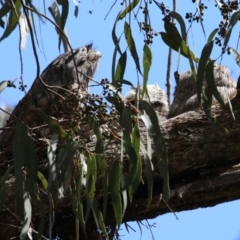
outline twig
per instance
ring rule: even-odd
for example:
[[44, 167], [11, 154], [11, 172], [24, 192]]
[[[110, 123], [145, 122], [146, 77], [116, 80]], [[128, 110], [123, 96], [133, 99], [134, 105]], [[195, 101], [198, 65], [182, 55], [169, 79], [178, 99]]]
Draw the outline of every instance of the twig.
[[[54, 25], [58, 30], [59, 31], [60, 31], [62, 35], [64, 35], [69, 47], [71, 51], [71, 53], [73, 57], [74, 66], [77, 71], [77, 67], [76, 62], [74, 56], [73, 50], [69, 41], [67, 37], [60, 27], [53, 21], [45, 15], [40, 13], [41, 12], [37, 12], [32, 8], [25, 5], [23, 5], [24, 7], [25, 8], [31, 11], [36, 13], [46, 19]], [[79, 85], [81, 84], [79, 78], [77, 74], [77, 78]], [[21, 1], [22, 3], [22, 0]]]
[[[18, 47], [19, 51], [20, 60], [21, 72], [20, 78], [21, 82], [21, 85], [24, 86], [23, 79], [23, 63], [21, 49], [21, 42], [22, 38], [21, 33], [21, 27], [19, 22], [18, 21], [19, 33], [20, 36], [19, 41], [19, 49]], [[11, 0], [11, 4], [13, 8], [17, 19], [21, 18], [20, 17], [19, 15], [18, 17], [18, 14], [16, 10], [16, 8], [14, 4], [13, 0]], [[25, 88], [22, 88], [25, 94], [26, 94], [26, 92]]]
[[11, 115], [12, 114], [8, 112], [1, 108], [0, 109], [0, 110], [9, 115], [10, 117]]
[[29, 8], [24, 4], [23, 0], [20, 0], [23, 7], [24, 15], [25, 13], [26, 18], [29, 28], [29, 30], [31, 38], [32, 44], [34, 55], [36, 61], [37, 69], [37, 77], [35, 78], [38, 78], [40, 74], [40, 67], [39, 60], [37, 54], [35, 42], [33, 34], [33, 32], [30, 20], [28, 14], [27, 10], [25, 10]]
[[114, 6], [116, 4], [117, 0], [115, 0], [115, 1], [110, 8], [104, 19], [105, 21], [106, 19]]
[[169, 209], [175, 216], [178, 221], [178, 218], [175, 212], [173, 211], [164, 198], [162, 194], [160, 194], [159, 200], [159, 204], [158, 204], [159, 206], [162, 199], [163, 201]]

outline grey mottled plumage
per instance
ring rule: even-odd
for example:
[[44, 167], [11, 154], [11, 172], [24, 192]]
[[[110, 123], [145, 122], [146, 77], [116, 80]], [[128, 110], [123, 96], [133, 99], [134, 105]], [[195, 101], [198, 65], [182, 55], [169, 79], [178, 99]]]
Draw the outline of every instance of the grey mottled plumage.
[[[188, 111], [195, 110], [199, 107], [196, 91], [196, 83], [194, 79], [191, 71], [188, 71], [180, 74], [179, 81], [175, 89], [174, 95], [174, 99], [170, 107], [168, 118], [171, 118], [181, 114]], [[214, 73], [215, 83], [220, 94], [225, 103], [229, 99], [234, 98], [237, 92], [236, 87], [236, 83], [231, 77], [230, 71], [227, 67], [220, 65], [216, 64], [214, 67]], [[213, 96], [212, 105], [219, 103], [217, 101]], [[207, 82], [204, 80], [204, 84]]]
[[[147, 87], [149, 98], [149, 102], [151, 103], [157, 114], [159, 119], [159, 121], [163, 121], [166, 117], [169, 107], [166, 93], [156, 84], [152, 84], [154, 85], [147, 85]], [[131, 101], [135, 101], [136, 97], [137, 88], [133, 87], [132, 87], [130, 91], [125, 95], [126, 100]], [[144, 97], [143, 101], [144, 100], [148, 101], [148, 98], [145, 94]], [[139, 89], [140, 89], [140, 95], [141, 97], [141, 92], [143, 87], [142, 84]]]
[[[9, 120], [6, 126], [14, 129], [10, 130], [5, 130], [1, 133], [0, 140], [0, 144], [1, 148], [5, 144], [10, 144], [16, 128], [20, 122], [24, 122], [30, 129], [45, 123], [40, 119], [34, 110], [36, 108], [40, 109], [45, 113], [55, 118], [59, 119], [67, 115], [64, 113], [65, 107], [60, 106], [65, 103], [70, 96], [79, 103], [80, 99], [88, 94], [88, 88], [89, 78], [92, 78], [96, 71], [102, 54], [98, 51], [93, 49], [91, 44], [75, 49], [71, 52], [67, 52], [59, 56], [48, 65], [39, 78], [35, 79], [30, 89], [24, 97], [18, 104], [13, 111]], [[72, 103], [72, 100], [68, 102]]]

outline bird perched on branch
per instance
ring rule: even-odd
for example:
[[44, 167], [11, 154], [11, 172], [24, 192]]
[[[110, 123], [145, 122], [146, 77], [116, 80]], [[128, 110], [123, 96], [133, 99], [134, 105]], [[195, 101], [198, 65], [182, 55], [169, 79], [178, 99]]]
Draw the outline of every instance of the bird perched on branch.
[[[187, 71], [179, 75], [179, 80], [177, 83], [174, 94], [174, 99], [170, 107], [168, 118], [172, 118], [185, 112], [195, 110], [200, 107], [199, 106], [197, 95], [196, 82], [191, 71]], [[230, 99], [235, 98], [237, 91], [236, 86], [236, 82], [232, 79], [230, 71], [226, 66], [215, 64], [214, 69], [214, 77], [216, 86], [224, 102], [226, 102]], [[212, 105], [216, 104], [219, 102], [213, 97], [212, 101]], [[205, 78], [202, 85], [206, 85], [206, 80]]]
[[30, 89], [21, 101], [17, 105], [13, 111], [7, 123], [8, 129], [2, 131], [0, 138], [0, 146], [7, 145], [11, 143], [16, 128], [22, 121], [26, 124], [30, 132], [39, 127], [41, 130], [41, 126], [45, 122], [37, 116], [35, 109], [39, 109], [44, 113], [57, 119], [63, 118], [69, 114], [67, 110], [71, 109], [72, 110], [80, 104], [82, 99], [88, 94], [88, 83], [95, 73], [98, 67], [101, 56], [100, 52], [92, 48], [92, 44], [87, 45], [62, 54], [50, 63], [40, 76], [35, 79]]
[[[147, 85], [148, 96], [145, 94], [143, 98], [143, 100], [149, 101], [153, 107], [157, 114], [159, 121], [161, 122], [165, 119], [169, 109], [168, 101], [167, 100], [167, 96], [165, 92], [157, 85], [159, 84], [154, 84], [152, 85]], [[127, 93], [125, 97], [127, 101], [133, 102], [137, 99], [136, 97], [137, 91], [140, 91], [139, 94], [141, 100], [143, 85], [142, 85], [138, 87], [132, 87], [130, 91]], [[149, 95], [149, 99], [148, 97]]]

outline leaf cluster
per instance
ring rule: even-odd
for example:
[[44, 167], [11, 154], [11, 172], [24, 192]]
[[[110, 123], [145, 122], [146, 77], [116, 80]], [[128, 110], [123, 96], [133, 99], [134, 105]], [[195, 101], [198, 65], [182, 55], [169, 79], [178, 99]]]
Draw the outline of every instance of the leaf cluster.
[[[228, 45], [232, 30], [239, 20], [239, 5], [237, 1], [216, 1], [223, 18], [219, 26], [210, 33], [206, 43], [202, 49], [200, 57], [197, 57], [189, 45], [187, 39], [189, 30], [193, 22], [200, 23], [204, 34], [203, 13], [207, 8], [201, 1], [195, 1], [196, 7], [196, 13], [187, 13], [185, 17], [191, 25], [188, 29], [182, 16], [178, 13], [170, 10], [162, 3], [153, 0], [163, 16], [164, 31], [160, 32], [154, 30], [151, 23], [151, 14], [149, 7], [152, 1], [145, 1], [143, 6], [139, 0], [128, 1], [124, 8], [118, 14], [113, 24], [112, 35], [114, 46], [111, 73], [111, 81], [106, 78], [102, 79], [99, 84], [103, 87], [103, 96], [91, 94], [80, 100], [80, 106], [84, 105], [84, 110], [76, 107], [76, 99], [70, 97], [66, 100], [58, 103], [64, 116], [70, 116], [66, 122], [54, 119], [37, 108], [36, 112], [50, 130], [47, 141], [47, 146], [39, 144], [39, 140], [24, 123], [19, 126], [14, 136], [12, 150], [13, 161], [1, 177], [0, 186], [0, 209], [4, 207], [7, 191], [7, 179], [15, 177], [15, 193], [16, 211], [22, 223], [20, 238], [24, 239], [31, 234], [31, 229], [35, 226], [38, 240], [45, 234], [47, 221], [50, 239], [54, 222], [54, 216], [66, 198], [71, 199], [67, 206], [72, 208], [74, 215], [76, 238], [80, 239], [80, 231], [87, 238], [89, 234], [88, 224], [93, 218], [98, 234], [109, 239], [120, 227], [129, 208], [134, 205], [134, 197], [140, 185], [146, 183], [148, 204], [146, 211], [151, 204], [154, 178], [153, 155], [157, 161], [158, 171], [163, 181], [163, 189], [157, 189], [167, 201], [170, 197], [167, 149], [154, 107], [143, 97], [148, 96], [147, 84], [153, 59], [151, 47], [154, 37], [160, 36], [164, 44], [188, 60], [196, 82], [199, 105], [203, 107], [209, 121], [223, 133], [228, 131], [211, 115], [211, 106], [213, 95], [221, 105], [225, 105], [214, 83], [213, 69], [215, 60], [210, 58], [215, 45], [223, 46], [221, 56], [226, 52], [231, 53], [239, 64], [239, 56], [238, 51]], [[8, 20], [6, 27], [0, 41], [7, 38], [13, 31], [19, 23], [21, 15], [26, 21], [20, 22], [30, 28], [32, 42], [37, 39], [34, 21], [35, 15], [43, 21], [50, 20], [35, 7], [31, 1], [14, 0], [4, 2], [0, 10], [0, 27], [5, 28], [3, 17], [7, 16]], [[142, 77], [143, 89], [141, 93], [137, 91], [135, 103], [127, 102], [122, 94], [123, 84], [132, 86], [131, 81], [124, 79], [129, 55], [134, 62], [137, 74]], [[55, 26], [59, 35], [58, 47], [65, 36], [64, 30], [69, 12], [69, 0], [52, 1], [51, 12], [56, 22]], [[131, 19], [137, 19], [140, 8], [144, 21], [138, 21], [138, 26], [143, 36], [143, 55], [141, 63], [132, 25]], [[33, 208], [38, 209], [40, 221], [38, 225], [34, 225]], [[10, 84], [4, 80], [0, 85], [0, 92]], [[123, 22], [122, 34], [118, 35], [116, 29]], [[143, 145], [142, 134], [146, 135], [147, 145]], [[121, 44], [123, 40], [127, 48], [123, 49]], [[206, 78], [206, 87], [203, 86], [203, 78]], [[76, 17], [78, 12], [76, 5], [75, 12]], [[154, 154], [151, 146], [154, 142]], [[113, 211], [111, 216], [109, 208]], [[61, 14], [58, 7], [62, 9]]]

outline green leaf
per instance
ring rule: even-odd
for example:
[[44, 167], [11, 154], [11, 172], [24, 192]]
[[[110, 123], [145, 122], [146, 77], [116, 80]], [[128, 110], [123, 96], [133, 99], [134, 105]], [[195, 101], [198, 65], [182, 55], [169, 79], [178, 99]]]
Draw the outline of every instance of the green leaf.
[[[52, 2], [52, 6], [48, 8], [48, 9], [52, 15], [52, 17], [53, 17], [56, 24], [60, 27], [61, 23], [61, 18], [59, 9], [57, 4], [56, 1], [53, 0]], [[57, 33], [59, 33], [58, 30]]]
[[172, 11], [171, 14], [171, 16], [177, 20], [180, 25], [182, 35], [182, 39], [186, 42], [187, 34], [185, 23], [181, 15], [178, 13], [174, 11]]
[[239, 67], [240, 65], [240, 55], [239, 54], [235, 49], [231, 48], [230, 47], [230, 52], [234, 58], [236, 62], [238, 65]]
[[5, 184], [1, 186], [0, 187], [0, 211], [1, 211], [5, 200], [6, 194], [6, 185]]
[[[39, 46], [39, 44], [37, 34], [35, 23], [34, 18], [34, 11], [30, 11], [31, 18], [32, 22], [32, 27], [34, 35], [34, 36], [36, 40], [37, 45]], [[36, 12], [39, 17], [40, 21], [41, 19], [43, 24], [45, 22], [43, 21], [41, 16], [38, 15], [38, 12]]]
[[[151, 105], [147, 102], [143, 100], [140, 100], [139, 103], [141, 108], [145, 111], [147, 115], [150, 119], [154, 130], [154, 135], [153, 135], [155, 146], [156, 144], [155, 152], [156, 150], [156, 155], [159, 165], [159, 171], [160, 171], [164, 181], [164, 188], [163, 186], [165, 198], [168, 199], [170, 195], [168, 172], [167, 165], [168, 167], [168, 162], [167, 151], [164, 139], [160, 129], [157, 116], [155, 111]], [[161, 162], [162, 160], [165, 167], [161, 167], [163, 166]]]
[[[86, 200], [87, 200], [85, 206], [85, 222], [87, 222], [91, 211], [92, 205], [92, 204], [89, 197], [87, 197]], [[98, 228], [99, 228], [98, 224], [97, 227]]]
[[178, 52], [182, 55], [187, 58], [191, 57], [193, 61], [198, 62], [199, 60], [190, 49], [187, 45], [186, 43], [180, 35], [177, 28], [176, 27], [173, 23], [166, 21], [165, 20], [164, 28], [165, 26], [166, 33], [162, 32], [160, 32], [162, 39], [169, 47]]
[[159, 163], [159, 168], [160, 174], [164, 181], [163, 188], [163, 194], [166, 201], [168, 201], [170, 198], [170, 194], [169, 177], [168, 164], [168, 160], [167, 151], [163, 151], [163, 155], [162, 159]]
[[213, 117], [212, 116], [211, 111], [207, 110], [207, 112], [205, 108], [204, 107], [205, 114], [210, 123], [217, 128], [217, 129], [220, 133], [224, 134], [224, 135], [229, 133], [229, 131], [221, 125], [217, 119]]
[[41, 182], [45, 190], [47, 190], [48, 186], [48, 183], [45, 177], [42, 173], [38, 171], [37, 174], [38, 178]]
[[139, 2], [139, 0], [132, 0], [130, 4], [120, 13], [119, 18], [120, 19], [122, 19], [136, 7]]
[[134, 149], [136, 154], [137, 154], [137, 158], [136, 171], [134, 180], [129, 188], [129, 199], [131, 203], [134, 194], [137, 190], [140, 182], [142, 178], [142, 161], [140, 155], [139, 157], [140, 145], [140, 133], [137, 125], [135, 125], [132, 136], [132, 145]]
[[210, 89], [210, 86], [207, 84], [205, 87], [203, 97], [203, 105], [202, 103], [203, 108], [205, 111], [206, 112], [211, 110], [212, 98], [212, 93]]
[[213, 94], [214, 96], [221, 105], [223, 106], [225, 105], [223, 100], [216, 86], [214, 76], [214, 66], [215, 60], [210, 60], [212, 61], [209, 61], [206, 67], [205, 73], [207, 83], [209, 86], [211, 91], [211, 95]]
[[109, 239], [107, 232], [106, 227], [104, 223], [103, 217], [101, 211], [99, 211], [98, 207], [98, 203], [96, 198], [94, 198], [93, 205], [92, 204], [92, 209], [94, 216], [96, 224], [99, 226], [106, 239]]
[[126, 21], [124, 24], [124, 30], [125, 38], [128, 44], [129, 49], [131, 53], [137, 69], [142, 76], [142, 74], [140, 67], [139, 60], [139, 59], [136, 48], [134, 39], [133, 39], [131, 30], [130, 26]]
[[97, 174], [97, 166], [95, 156], [91, 154], [89, 154], [87, 161], [87, 184], [86, 186], [87, 194], [91, 203], [92, 206], [93, 202], [95, 195], [95, 189]]
[[141, 150], [142, 154], [143, 154], [143, 158], [145, 165], [145, 170], [147, 178], [148, 195], [148, 204], [147, 209], [150, 205], [152, 200], [153, 182], [153, 174], [152, 163], [143, 144], [142, 142], [140, 146]]
[[[83, 211], [82, 196], [82, 176], [83, 172], [81, 166], [78, 173], [77, 186], [76, 191], [73, 196], [72, 207], [74, 213], [76, 217], [80, 222], [81, 227], [85, 238], [87, 238], [86, 229], [86, 228]], [[78, 224], [77, 222], [76, 220], [76, 224]]]
[[32, 139], [29, 138], [28, 147], [28, 155], [26, 161], [26, 172], [27, 172], [26, 176], [25, 191], [29, 192], [33, 192], [34, 190], [37, 179], [37, 178], [38, 160], [36, 150], [33, 142]]
[[150, 119], [153, 127], [154, 137], [158, 139], [157, 143], [157, 148], [162, 145], [160, 145], [163, 137], [160, 131], [158, 119], [155, 110], [153, 108], [147, 101], [143, 100], [139, 100], [139, 104], [141, 108], [145, 111], [147, 115]]
[[115, 83], [120, 82], [118, 83], [122, 84], [122, 82], [124, 75], [126, 66], [127, 58], [127, 53], [126, 51], [120, 56], [116, 69], [114, 79], [113, 85], [116, 87], [117, 87], [117, 84]]
[[215, 98], [222, 104], [224, 105], [224, 103], [215, 85], [213, 70], [214, 64], [215, 61], [210, 61], [207, 66], [206, 69], [206, 75], [207, 83], [208, 83], [205, 88], [205, 90], [203, 96], [203, 107], [205, 114], [207, 118], [213, 126], [215, 126], [218, 130], [220, 132], [223, 134], [227, 134], [228, 132], [228, 130], [221, 125], [216, 118], [212, 117], [211, 108], [212, 98], [212, 94], [214, 94]]
[[114, 82], [115, 76], [114, 78], [115, 74], [115, 68], [116, 64], [117, 50], [117, 46], [115, 46], [115, 48], [113, 52], [112, 65], [111, 69], [112, 79], [112, 83], [114, 83]]
[[42, 201], [40, 200], [39, 195], [36, 194], [36, 199], [37, 197], [38, 204], [40, 208], [40, 223], [38, 229], [37, 239], [40, 240], [41, 240], [44, 230], [45, 220], [46, 215], [45, 212], [45, 207]]
[[98, 123], [93, 119], [95, 118], [89, 117], [88, 120], [89, 125], [90, 123], [91, 128], [96, 136], [97, 137], [97, 141], [95, 149], [95, 153], [99, 154], [103, 154], [104, 147], [103, 146], [103, 142], [102, 135], [100, 131], [100, 129]]
[[[103, 197], [103, 215], [104, 217], [106, 213], [108, 194], [108, 180], [107, 165], [105, 160], [103, 156], [104, 154], [103, 150], [104, 151], [102, 135], [100, 131], [98, 123], [92, 118], [89, 118], [89, 123], [93, 131], [97, 138], [97, 141], [95, 149], [95, 154], [96, 152], [95, 159], [97, 160], [95, 160], [100, 171], [102, 179], [103, 191], [104, 196]], [[96, 175], [95, 177], [95, 182], [96, 180]]]
[[69, 187], [71, 182], [73, 179], [73, 175], [75, 170], [73, 161], [71, 161], [67, 167], [67, 169], [65, 173], [65, 175], [63, 175], [63, 182], [62, 184], [64, 192], [67, 192], [68, 189], [70, 193], [71, 190], [71, 187]]
[[6, 192], [6, 186], [5, 181], [8, 179], [9, 175], [13, 168], [13, 166], [10, 166], [5, 172], [1, 179], [0, 184], [0, 212], [4, 203]]
[[5, 80], [1, 82], [0, 85], [0, 93], [8, 86], [9, 82], [10, 81]]
[[[105, 164], [104, 168], [100, 169], [102, 178], [103, 192], [103, 217], [105, 218], [107, 210], [108, 196], [109, 195], [108, 188], [109, 183], [108, 182], [109, 178], [107, 170], [107, 166], [106, 161], [105, 162], [103, 157], [102, 161], [103, 160]], [[99, 160], [97, 157], [97, 161]]]
[[76, 183], [77, 183], [76, 193], [75, 191], [73, 195], [72, 205], [72, 209], [76, 217], [76, 224], [78, 224], [77, 220], [81, 222], [80, 223], [82, 229], [82, 233], [83, 233], [85, 238], [87, 239], [86, 229], [86, 225], [84, 219], [83, 209], [82, 200], [82, 188], [83, 170], [81, 166], [80, 166], [78, 174]]
[[209, 44], [209, 42], [213, 41], [214, 36], [215, 36], [219, 29], [220, 28], [217, 28], [213, 30], [209, 36], [207, 41]]
[[240, 16], [240, 11], [237, 11], [233, 13], [230, 20], [226, 34], [225, 40], [224, 42], [224, 46], [227, 46], [228, 43], [230, 38], [231, 34], [233, 28], [239, 20]]
[[189, 54], [189, 62], [193, 77], [196, 83], [197, 81], [197, 75], [196, 70], [194, 65], [193, 60], [190, 55], [190, 52]]
[[[68, 17], [69, 7], [69, 1], [67, 0], [57, 0], [58, 4], [62, 6], [62, 7], [61, 21], [59, 26], [61, 29], [63, 33], [64, 31], [65, 25]], [[63, 36], [62, 37], [62, 33], [60, 33], [59, 36], [59, 46], [58, 46], [60, 50], [61, 41]]]
[[120, 114], [121, 114], [124, 108], [124, 105], [122, 101], [117, 95], [116, 93], [115, 96], [106, 96], [105, 99], [115, 106], [115, 107]]
[[13, 154], [14, 166], [17, 167], [22, 168], [24, 165], [27, 159], [28, 145], [29, 139], [28, 134], [28, 130], [25, 124], [21, 123], [19, 127], [18, 127], [13, 139]]
[[210, 42], [208, 42], [204, 47], [202, 51], [198, 67], [197, 76], [197, 95], [199, 103], [201, 102], [201, 97], [202, 91], [203, 81], [205, 77], [205, 69], [208, 61], [209, 61], [211, 53], [213, 48], [214, 42], [212, 41]]
[[60, 135], [63, 138], [67, 138], [68, 136], [67, 132], [63, 129], [55, 119], [53, 119], [47, 115], [41, 110], [39, 109], [35, 109], [35, 110], [40, 117], [42, 119], [48, 124], [50, 129], [54, 131], [55, 133]]
[[180, 51], [180, 54], [187, 58], [189, 58], [189, 53], [191, 57], [195, 62], [198, 62], [198, 59], [194, 54], [189, 48], [183, 40], [184, 39], [180, 39], [180, 41], [176, 38], [175, 40], [174, 35], [176, 34], [173, 34], [161, 32], [160, 34], [162, 39], [165, 43], [167, 45], [174, 50], [178, 52]]
[[122, 222], [122, 207], [120, 193], [120, 165], [118, 161], [116, 160], [113, 164], [112, 168], [110, 172], [109, 177], [110, 181], [109, 182], [109, 189], [113, 206], [115, 218], [117, 224], [119, 228]]
[[[122, 216], [124, 217], [127, 207], [128, 203], [128, 197], [127, 192], [126, 190], [122, 190], [121, 194], [122, 196]], [[124, 174], [122, 170], [120, 174], [120, 179], [121, 187], [124, 187], [125, 184], [126, 186], [125, 181]]]
[[22, 123], [17, 129], [13, 139], [13, 156], [14, 168], [16, 180], [16, 187], [15, 185], [16, 193], [16, 206], [17, 212], [22, 220], [24, 219], [24, 181], [22, 168], [26, 162], [27, 161], [28, 153], [28, 146], [29, 138], [27, 132], [27, 127]]
[[182, 41], [184, 41], [180, 34], [179, 33], [177, 27], [175, 26], [176, 25], [168, 21], [166, 21], [164, 22], [164, 26], [166, 33], [170, 36], [174, 38], [172, 39], [178, 47], [179, 48], [180, 46]]
[[6, 182], [8, 178], [10, 173], [13, 169], [13, 166], [9, 166], [11, 167], [8, 167], [4, 174], [1, 178], [0, 185], [0, 187], [4, 185], [5, 185], [5, 180]]
[[144, 54], [143, 52], [143, 68], [144, 66], [143, 73], [143, 78], [144, 80], [143, 85], [142, 96], [144, 96], [144, 95], [147, 91], [147, 84], [149, 73], [150, 68], [152, 63], [152, 54], [150, 49], [148, 45], [146, 44], [145, 43], [143, 50]]
[[[1, 41], [9, 36], [13, 31], [16, 27], [21, 13], [20, 10], [21, 8], [21, 4], [20, 0], [16, 0], [15, 5], [15, 9], [11, 8], [12, 9], [10, 13], [10, 16], [9, 17], [7, 26], [1, 38], [0, 37], [0, 41]], [[17, 13], [17, 17], [16, 15]]]
[[47, 187], [48, 185], [48, 190], [50, 190], [55, 179], [57, 175], [57, 167], [56, 158], [56, 154], [58, 139], [58, 135], [55, 134], [51, 136], [48, 148], [47, 149], [47, 154], [49, 165], [49, 173], [48, 182]]
[[[128, 139], [130, 139], [130, 135], [131, 135], [132, 131], [132, 120], [131, 111], [128, 107], [124, 107], [122, 111], [121, 120], [121, 122], [120, 122], [123, 129], [124, 138], [125, 136]], [[130, 145], [131, 143], [131, 139], [130, 141]]]
[[[4, 21], [1, 19], [6, 16], [7, 16], [7, 15], [11, 9], [12, 11], [13, 9], [13, 8], [9, 2], [10, 1], [5, 1], [3, 5], [0, 9], [0, 25], [3, 29], [5, 24]], [[11, 1], [15, 4], [16, 0]]]
[[123, 79], [121, 81], [122, 84], [128, 85], [133, 87], [133, 85], [130, 81]]
[[131, 139], [132, 127], [132, 121], [131, 110], [127, 107], [125, 107], [122, 112], [121, 115], [121, 119], [120, 123], [122, 127], [123, 133], [123, 140], [125, 149], [125, 153], [131, 158], [132, 157], [134, 157], [132, 151]]
[[[22, 171], [21, 169], [24, 165], [26, 168], [26, 175], [25, 190], [28, 191], [33, 191], [35, 187], [35, 185], [37, 178], [37, 172], [38, 164], [36, 150], [32, 140], [29, 137], [27, 131], [27, 127], [23, 124], [21, 124], [18, 129], [14, 137], [13, 146], [13, 153], [14, 163], [15, 169], [18, 173], [19, 180], [23, 180], [22, 177]], [[16, 184], [24, 184], [23, 183], [23, 182], [19, 183]], [[22, 196], [22, 191], [21, 194]]]
[[[115, 50], [117, 54], [117, 50], [120, 54], [122, 54], [119, 45], [120, 38], [117, 37], [116, 32], [116, 26], [119, 19], [120, 13], [119, 13], [116, 18], [113, 26], [112, 33], [112, 38], [115, 46]], [[114, 69], [115, 71], [115, 68]]]
[[154, 131], [153, 125], [150, 119], [146, 113], [145, 112], [142, 116], [141, 114], [141, 118], [144, 123], [145, 126], [149, 135], [150, 136], [154, 136], [155, 132]]
[[130, 162], [130, 168], [127, 179], [123, 188], [122, 187], [122, 191], [123, 191], [129, 188], [129, 186], [131, 186], [135, 179], [138, 168], [138, 157], [133, 147], [131, 146], [128, 150], [127, 154], [128, 154]]
[[24, 216], [25, 214], [24, 218], [23, 227], [20, 235], [20, 239], [25, 239], [27, 237], [29, 230], [30, 225], [32, 218], [31, 220], [32, 214], [32, 208], [30, 200], [30, 196], [29, 193], [25, 192], [24, 195]]
[[67, 143], [61, 151], [57, 159], [57, 171], [59, 174], [59, 180], [60, 184], [62, 184], [66, 175], [67, 169], [68, 171], [69, 166], [73, 160], [73, 158], [78, 148], [78, 146], [75, 142], [71, 141]]

